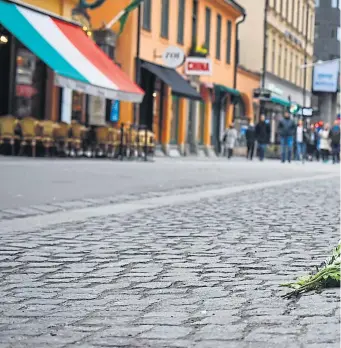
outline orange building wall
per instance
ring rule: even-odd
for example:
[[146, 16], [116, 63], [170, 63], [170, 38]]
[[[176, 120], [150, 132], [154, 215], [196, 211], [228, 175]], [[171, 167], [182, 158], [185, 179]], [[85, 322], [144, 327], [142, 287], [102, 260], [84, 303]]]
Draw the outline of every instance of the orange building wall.
[[260, 76], [251, 72], [247, 71], [240, 67], [239, 66], [237, 73], [237, 89], [241, 92], [243, 100], [245, 104], [246, 108], [246, 115], [250, 118], [254, 118], [253, 101], [253, 90], [260, 87]]
[[[198, 36], [197, 41], [200, 46], [204, 42], [205, 34], [205, 10], [206, 6], [211, 7], [211, 35], [210, 52], [209, 56], [212, 60], [213, 64], [213, 75], [208, 77], [201, 77], [201, 82], [210, 82], [224, 85], [232, 87], [233, 83], [233, 73], [235, 50], [235, 21], [240, 15], [237, 11], [218, 0], [200, 0], [198, 8], [198, 21], [203, 24], [198, 25]], [[151, 23], [151, 32], [141, 29], [140, 58], [158, 64], [163, 65], [162, 58], [156, 56], [161, 56], [163, 51], [169, 46], [175, 45], [181, 47], [187, 55], [191, 47], [192, 27], [192, 1], [185, 1], [185, 13], [184, 44], [180, 46], [177, 42], [178, 12], [178, 1], [174, 0], [170, 1], [169, 29], [169, 38], [165, 39], [160, 37], [161, 19], [161, 0], [153, 0], [152, 6]], [[121, 64], [122, 69], [134, 80], [135, 76], [136, 39], [137, 29], [137, 9], [129, 15], [124, 31], [117, 41], [116, 58], [117, 62]], [[101, 27], [103, 23], [107, 23], [118, 13], [131, 2], [129, 0], [123, 0], [119, 1], [108, 1], [102, 6], [93, 11], [89, 11], [94, 29]], [[221, 61], [215, 60], [216, 40], [216, 16], [218, 12], [222, 15]], [[226, 65], [226, 22], [229, 18], [232, 22], [231, 51], [231, 63]], [[121, 118], [122, 122], [131, 122], [133, 119], [133, 105], [130, 103], [121, 103]], [[180, 66], [177, 70], [180, 74], [184, 74], [184, 68]], [[116, 31], [120, 28], [116, 24], [112, 29]]]
[[73, 8], [78, 4], [78, 0], [24, 0], [24, 2], [28, 4], [45, 10], [67, 18], [71, 18], [71, 13]]

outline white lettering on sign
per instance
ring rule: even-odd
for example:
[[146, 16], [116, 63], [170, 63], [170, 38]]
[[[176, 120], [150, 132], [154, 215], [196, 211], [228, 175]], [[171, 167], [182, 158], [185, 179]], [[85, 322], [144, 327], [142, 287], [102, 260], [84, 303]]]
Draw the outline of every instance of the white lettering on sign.
[[187, 57], [185, 63], [185, 74], [188, 75], [204, 76], [208, 76], [212, 75], [212, 61], [208, 58], [191, 57]]
[[183, 50], [181, 48], [174, 46], [170, 46], [164, 51], [162, 55], [163, 61], [166, 66], [170, 68], [174, 68], [174, 69], [182, 65], [185, 59], [185, 55]]

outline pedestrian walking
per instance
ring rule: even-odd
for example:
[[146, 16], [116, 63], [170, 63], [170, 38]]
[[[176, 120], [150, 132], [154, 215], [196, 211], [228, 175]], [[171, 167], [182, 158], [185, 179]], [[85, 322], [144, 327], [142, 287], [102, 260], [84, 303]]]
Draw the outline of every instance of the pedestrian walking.
[[245, 134], [247, 145], [247, 159], [253, 160], [253, 156], [254, 152], [256, 137], [256, 132], [254, 124], [252, 121], [250, 121], [247, 129]]
[[323, 163], [327, 163], [329, 159], [330, 147], [330, 138], [329, 136], [330, 132], [330, 128], [328, 123], [327, 122], [324, 126], [323, 131], [322, 129], [319, 133], [320, 143], [320, 150], [322, 158]]
[[231, 123], [229, 127], [229, 128], [226, 129], [224, 137], [225, 142], [224, 146], [225, 148], [225, 152], [227, 152], [227, 156], [229, 160], [233, 155], [233, 150], [235, 146], [238, 137], [238, 133], [234, 126], [234, 123]]
[[331, 147], [333, 164], [341, 162], [340, 161], [340, 128], [339, 121], [337, 120], [335, 120], [332, 128], [329, 135], [331, 142]]
[[306, 137], [307, 129], [304, 127], [303, 122], [302, 120], [298, 120], [298, 123], [296, 129], [296, 160], [300, 161], [298, 160], [304, 161], [306, 152]]
[[264, 114], [263, 116], [261, 114], [259, 123], [256, 125], [255, 132], [257, 142], [259, 157], [260, 161], [263, 161], [265, 156], [266, 147], [269, 141], [270, 137], [270, 128], [269, 124], [266, 123]]
[[278, 132], [280, 136], [281, 152], [281, 160], [283, 164], [286, 160], [290, 163], [291, 161], [292, 152], [293, 148], [293, 141], [296, 128], [295, 124], [291, 118], [289, 113], [290, 112], [286, 111], [283, 118], [280, 120], [278, 128]]
[[312, 161], [315, 154], [316, 154], [317, 148], [317, 136], [314, 124], [311, 124], [309, 129], [307, 130], [306, 137], [306, 142], [307, 156], [309, 161]]

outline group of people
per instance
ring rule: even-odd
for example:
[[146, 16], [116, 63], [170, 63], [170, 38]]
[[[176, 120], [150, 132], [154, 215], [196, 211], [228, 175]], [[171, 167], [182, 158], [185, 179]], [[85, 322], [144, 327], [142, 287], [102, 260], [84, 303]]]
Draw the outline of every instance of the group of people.
[[[333, 163], [340, 163], [340, 123], [337, 119], [331, 128], [328, 123], [316, 127], [313, 123], [309, 127], [305, 126], [303, 120], [298, 120], [296, 125], [289, 112], [285, 112], [284, 117], [279, 121], [278, 128], [278, 133], [281, 150], [281, 160], [283, 163], [287, 161], [290, 162], [294, 159], [303, 161], [308, 160], [312, 161], [315, 158], [327, 163], [331, 153]], [[270, 141], [270, 136], [271, 132], [269, 123], [262, 114], [259, 121], [255, 126], [251, 120], [245, 133], [247, 148], [247, 159], [252, 160], [255, 152], [255, 145], [257, 142], [257, 152], [260, 162], [264, 160], [266, 148]], [[223, 142], [228, 158], [232, 157], [234, 148], [239, 134], [232, 123], [229, 128], [225, 132]]]

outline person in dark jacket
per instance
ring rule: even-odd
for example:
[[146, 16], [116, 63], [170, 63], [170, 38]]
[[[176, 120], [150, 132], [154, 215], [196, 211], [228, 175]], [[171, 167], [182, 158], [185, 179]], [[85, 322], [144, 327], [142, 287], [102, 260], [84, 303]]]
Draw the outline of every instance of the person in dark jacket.
[[340, 161], [340, 127], [339, 122], [340, 121], [336, 120], [329, 134], [330, 140], [331, 138], [331, 146], [332, 154], [333, 164], [341, 162]]
[[252, 160], [253, 158], [255, 144], [256, 138], [255, 126], [251, 120], [250, 122], [247, 129], [245, 134], [246, 138], [247, 148], [247, 159], [248, 159]]
[[281, 152], [281, 159], [283, 163], [284, 163], [287, 159], [290, 164], [293, 148], [293, 141], [296, 128], [294, 121], [290, 118], [290, 113], [286, 111], [283, 118], [280, 121], [278, 127], [278, 132], [280, 136]]
[[312, 161], [315, 153], [316, 153], [317, 149], [317, 136], [314, 123], [313, 125], [312, 123], [307, 131], [306, 136], [306, 145], [308, 160], [311, 161]]
[[262, 161], [264, 160], [265, 153], [267, 144], [268, 144], [270, 137], [270, 128], [269, 124], [266, 123], [264, 115], [261, 115], [259, 123], [256, 126], [255, 131], [256, 139], [258, 143], [259, 158], [261, 162]]

